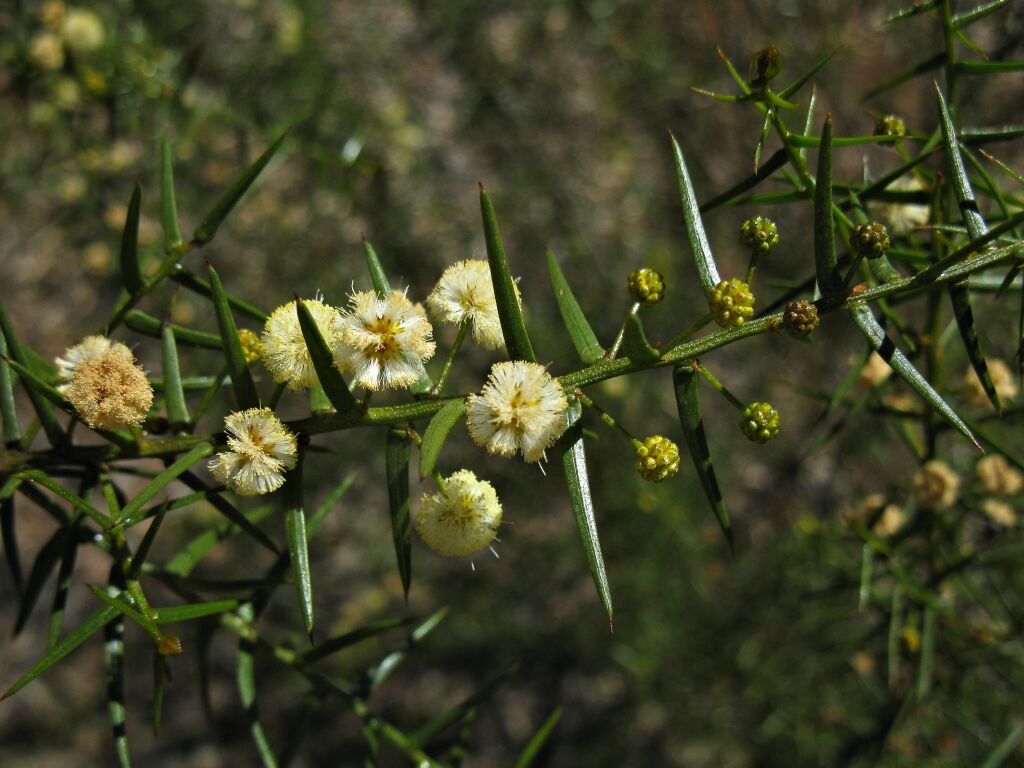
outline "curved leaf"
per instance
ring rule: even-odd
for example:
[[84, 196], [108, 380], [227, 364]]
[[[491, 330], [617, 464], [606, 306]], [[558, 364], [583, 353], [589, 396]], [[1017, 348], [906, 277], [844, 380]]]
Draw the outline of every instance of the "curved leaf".
[[174, 333], [169, 323], [165, 323], [162, 332], [162, 359], [164, 378], [164, 393], [169, 424], [172, 430], [177, 430], [189, 424], [190, 419], [182, 385], [177, 348]]
[[121, 242], [120, 257], [121, 276], [127, 291], [133, 295], [142, 290], [144, 286], [138, 251], [138, 238], [141, 198], [142, 189], [140, 183], [136, 182], [129, 204]]
[[[172, 330], [175, 340], [179, 345], [209, 349], [219, 350], [223, 349], [223, 343], [219, 335], [212, 334], [188, 328], [171, 323], [166, 323]], [[159, 319], [139, 310], [129, 310], [124, 317], [125, 325], [138, 333], [155, 338], [162, 338], [162, 328], [164, 324]]]
[[446, 403], [431, 419], [426, 429], [419, 447], [419, 474], [421, 479], [425, 478], [434, 472], [436, 461], [449, 433], [452, 429], [465, 414], [465, 403], [461, 398]]
[[661, 355], [653, 348], [647, 339], [641, 322], [637, 314], [632, 313], [627, 316], [624, 325], [624, 331], [622, 349], [630, 360], [641, 365], [650, 365], [657, 361]]
[[380, 298], [387, 298], [391, 293], [391, 287], [385, 271], [375, 250], [369, 241], [364, 237], [362, 241], [364, 254], [371, 280], [372, 285]]
[[201, 460], [210, 456], [214, 451], [213, 445], [207, 442], [203, 442], [193, 448], [174, 462], [154, 478], [135, 495], [123, 508], [121, 512], [121, 519], [126, 527], [136, 524], [144, 517], [144, 505], [152, 499], [172, 482], [188, 471], [193, 466]]
[[173, 176], [173, 154], [168, 135], [163, 133], [160, 140], [160, 176], [161, 198], [161, 218], [165, 243], [165, 250], [169, 252], [181, 244], [182, 240], [179, 226]]
[[482, 184], [480, 184], [480, 204], [488, 259], [501, 327], [509, 355], [514, 360], [536, 361], [536, 357], [526, 329], [519, 298], [506, 256], [494, 208]]
[[816, 273], [818, 288], [827, 301], [834, 302], [842, 298], [843, 284], [837, 264], [837, 255], [835, 237], [835, 227], [832, 206], [832, 123], [829, 115], [824, 124], [818, 158], [814, 203], [814, 249]]
[[231, 378], [237, 405], [240, 410], [260, 407], [260, 401], [239, 337], [237, 327], [221, 281], [213, 266], [209, 265], [210, 286], [212, 298], [225, 357]]
[[604, 351], [576, 299], [561, 270], [553, 251], [548, 250], [546, 255], [549, 278], [561, 316], [577, 354], [584, 364], [589, 365], [603, 358]]
[[560, 719], [562, 714], [562, 707], [558, 706], [531, 739], [525, 749], [521, 752], [512, 768], [529, 768], [543, 748]]

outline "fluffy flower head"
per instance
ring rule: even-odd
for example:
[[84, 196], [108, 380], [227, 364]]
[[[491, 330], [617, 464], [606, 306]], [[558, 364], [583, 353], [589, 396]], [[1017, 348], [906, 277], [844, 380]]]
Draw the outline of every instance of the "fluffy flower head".
[[[318, 385], [318, 379], [299, 324], [295, 302], [289, 302], [275, 310], [267, 320], [260, 341], [262, 361], [277, 383], [287, 383], [289, 390], [298, 391]], [[316, 300], [307, 299], [303, 302], [309, 311], [329, 347], [334, 348], [338, 339], [335, 323], [339, 310]]]
[[470, 470], [461, 470], [448, 477], [441, 492], [423, 495], [420, 511], [416, 514], [414, 524], [418, 534], [429, 547], [442, 555], [451, 556], [471, 555], [484, 549], [494, 540], [502, 518], [502, 509], [496, 491], [490, 483], [479, 479]]
[[402, 291], [394, 291], [386, 298], [381, 298], [373, 291], [355, 292], [350, 297], [349, 308], [338, 317], [335, 324], [338, 343], [335, 349], [335, 362], [342, 372], [353, 376], [352, 384], [372, 390], [404, 388], [416, 383], [422, 374], [422, 363], [433, 356], [435, 348], [432, 338], [432, 328], [421, 305], [413, 304]]
[[63, 30], [64, 39], [70, 49], [77, 53], [86, 53], [96, 50], [105, 42], [105, 32], [103, 23], [99, 16], [90, 10], [78, 8], [71, 8], [66, 11], [63, 21]]
[[522, 361], [495, 363], [480, 395], [470, 395], [467, 401], [467, 424], [471, 438], [490, 452], [504, 456], [512, 456], [520, 450], [526, 462], [537, 462], [543, 455], [544, 450], [555, 442], [565, 428], [564, 413], [568, 406], [566, 397], [560, 385], [540, 364]]
[[[877, 206], [874, 210], [877, 216], [888, 225], [889, 230], [893, 236], [900, 237], [908, 234], [916, 228], [927, 225], [930, 218], [930, 206], [914, 203], [888, 203]], [[903, 176], [887, 186], [888, 190], [898, 192], [912, 192], [925, 190], [925, 186], [917, 178], [910, 176]]]
[[[69, 402], [73, 405], [79, 417], [90, 427], [109, 430], [141, 424], [153, 402], [153, 391], [144, 371], [136, 363], [131, 351], [124, 345], [104, 339], [106, 346], [95, 340], [103, 337], [91, 337], [81, 344], [67, 351], [63, 360], [58, 361], [63, 371], [70, 358], [78, 358], [71, 366], [70, 380], [62, 389]], [[86, 351], [72, 356], [71, 352], [85, 347]]]
[[66, 349], [64, 353], [55, 359], [61, 381], [63, 382], [58, 388], [61, 392], [65, 391], [74, 374], [75, 369], [80, 363], [97, 358], [112, 348], [118, 348], [122, 354], [126, 353], [130, 356], [131, 352], [124, 344], [113, 342], [105, 336], [93, 335], [83, 339], [80, 343]]
[[210, 470], [219, 481], [241, 496], [259, 495], [277, 490], [285, 483], [284, 472], [295, 467], [297, 459], [297, 441], [295, 436], [277, 417], [269, 408], [255, 408], [229, 414], [225, 419], [228, 451], [220, 453], [209, 463]]
[[[1018, 394], [1018, 387], [1016, 378], [1008, 366], [1003, 360], [996, 358], [989, 358], [987, 362], [988, 371], [997, 394], [1001, 402], [1005, 403], [1014, 400]], [[974, 369], [970, 367], [965, 373], [963, 380], [963, 389], [965, 397], [971, 407], [981, 409], [992, 410], [993, 407], [983, 386]]]
[[914, 477], [914, 491], [917, 502], [921, 507], [929, 509], [940, 509], [952, 506], [958, 500], [961, 481], [959, 475], [946, 464], [938, 460], [931, 460], [922, 465]]
[[472, 334], [475, 342], [486, 349], [501, 349], [504, 343], [489, 266], [485, 260], [465, 260], [449, 266], [442, 275], [427, 301], [432, 314], [441, 321], [457, 325], [468, 319], [472, 323]]

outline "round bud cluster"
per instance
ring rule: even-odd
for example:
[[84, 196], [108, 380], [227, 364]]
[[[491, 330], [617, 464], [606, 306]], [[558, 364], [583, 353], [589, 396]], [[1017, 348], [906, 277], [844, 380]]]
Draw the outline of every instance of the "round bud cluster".
[[892, 114], [881, 117], [875, 127], [874, 134], [880, 136], [891, 136], [904, 137], [906, 134], [906, 126], [904, 121], [901, 117]]
[[780, 417], [778, 411], [768, 403], [755, 402], [750, 404], [744, 409], [741, 424], [742, 430], [749, 440], [762, 444], [777, 436], [780, 430]]
[[730, 280], [718, 283], [713, 290], [710, 301], [710, 310], [719, 325], [725, 327], [738, 327], [743, 325], [746, 319], [753, 315], [754, 297], [747, 283], [735, 278]]
[[741, 226], [741, 242], [760, 255], [766, 255], [778, 245], [779, 241], [777, 226], [774, 221], [766, 217], [757, 216], [744, 221]]
[[752, 57], [748, 70], [748, 80], [751, 85], [757, 87], [764, 86], [781, 71], [782, 65], [780, 53], [772, 44], [767, 47], [759, 50]]
[[680, 458], [678, 446], [672, 441], [660, 435], [654, 435], [646, 438], [636, 446], [637, 463], [636, 468], [640, 475], [649, 482], [660, 482], [676, 474], [679, 468]]
[[890, 246], [889, 236], [885, 225], [878, 222], [859, 225], [854, 231], [851, 237], [851, 243], [859, 255], [870, 259], [881, 257]]
[[799, 337], [806, 337], [820, 326], [820, 319], [816, 305], [808, 300], [799, 300], [788, 303], [784, 312], [784, 325], [791, 335]]
[[246, 363], [250, 366], [261, 358], [262, 354], [262, 345], [259, 336], [251, 330], [242, 328], [238, 332], [239, 338]]
[[630, 273], [628, 277], [628, 286], [630, 294], [635, 301], [645, 305], [652, 305], [658, 303], [664, 298], [665, 284], [661, 274], [649, 268], [642, 268]]

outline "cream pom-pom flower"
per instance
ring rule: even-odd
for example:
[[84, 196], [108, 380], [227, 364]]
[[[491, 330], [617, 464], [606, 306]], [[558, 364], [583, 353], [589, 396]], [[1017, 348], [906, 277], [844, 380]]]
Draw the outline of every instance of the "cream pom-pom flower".
[[566, 423], [564, 414], [568, 406], [567, 399], [559, 383], [540, 364], [523, 361], [495, 363], [480, 395], [469, 395], [466, 408], [468, 430], [473, 440], [490, 452], [504, 456], [512, 456], [521, 451], [526, 462], [536, 462], [542, 457], [546, 448], [553, 444], [565, 429]]
[[105, 345], [95, 340], [103, 337], [91, 337], [93, 341], [72, 347], [58, 363], [64, 372], [64, 365], [70, 365], [71, 379], [62, 388], [63, 393], [82, 420], [92, 428], [110, 430], [142, 424], [153, 402], [153, 389], [144, 371], [136, 362], [130, 349], [124, 344], [107, 342], [106, 349], [100, 349]]
[[229, 414], [225, 419], [228, 451], [220, 453], [210, 461], [209, 468], [217, 480], [241, 496], [259, 495], [275, 491], [285, 483], [284, 472], [295, 467], [297, 460], [297, 438], [269, 408], [255, 408]]
[[435, 350], [430, 323], [422, 306], [411, 302], [402, 291], [395, 290], [387, 298], [380, 298], [375, 291], [356, 292], [350, 295], [348, 309], [340, 314], [335, 323], [338, 343], [335, 349], [335, 362], [340, 371], [353, 376], [352, 385], [374, 390], [404, 388], [416, 383], [422, 375], [422, 364], [433, 356]]
[[474, 554], [484, 549], [495, 539], [502, 517], [502, 508], [495, 489], [489, 482], [480, 480], [470, 470], [459, 470], [443, 481], [441, 490], [437, 493], [423, 495], [420, 510], [415, 514], [414, 524], [418, 534], [431, 549], [445, 556], [464, 556]]
[[132, 355], [127, 346], [118, 342], [114, 342], [105, 336], [93, 335], [84, 338], [81, 342], [66, 349], [62, 355], [57, 357], [54, 361], [58, 368], [58, 374], [62, 382], [57, 388], [60, 392], [65, 392], [77, 366], [82, 362], [98, 358], [113, 347]]
[[[290, 390], [299, 391], [316, 386], [319, 381], [299, 324], [296, 305], [294, 301], [277, 308], [266, 321], [260, 341], [262, 361], [277, 383], [286, 383]], [[334, 348], [338, 342], [336, 322], [340, 310], [314, 299], [305, 299], [304, 303], [329, 347]]]
[[487, 349], [500, 349], [505, 346], [488, 262], [483, 260], [465, 260], [449, 266], [444, 272], [426, 301], [433, 315], [443, 322], [458, 325], [465, 321], [470, 321], [474, 342]]

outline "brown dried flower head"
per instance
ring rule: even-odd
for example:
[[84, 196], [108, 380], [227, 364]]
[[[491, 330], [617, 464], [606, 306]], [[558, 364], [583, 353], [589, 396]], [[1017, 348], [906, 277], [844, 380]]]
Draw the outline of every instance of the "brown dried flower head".
[[958, 498], [961, 481], [959, 475], [943, 462], [938, 460], [931, 460], [923, 465], [918, 471], [914, 479], [914, 491], [917, 502], [921, 507], [932, 509], [939, 509], [952, 506]]
[[109, 430], [141, 424], [153, 402], [153, 390], [142, 368], [137, 365], [131, 351], [123, 345], [115, 345], [96, 357], [82, 361], [75, 366], [73, 376], [65, 391], [66, 398], [74, 407], [79, 417], [90, 427]]
[[996, 454], [981, 458], [976, 465], [977, 475], [983, 490], [988, 493], [1001, 496], [1012, 496], [1018, 494], [1024, 487], [1024, 475], [1009, 464], [1003, 456]]

